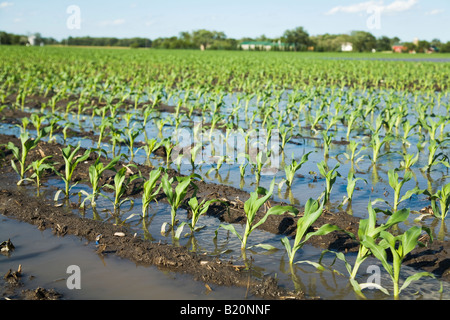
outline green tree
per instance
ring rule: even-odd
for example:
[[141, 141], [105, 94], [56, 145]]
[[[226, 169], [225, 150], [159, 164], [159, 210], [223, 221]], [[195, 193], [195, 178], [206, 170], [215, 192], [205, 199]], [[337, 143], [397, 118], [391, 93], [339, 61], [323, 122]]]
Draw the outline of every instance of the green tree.
[[201, 49], [203, 50], [205, 49], [215, 41], [218, 40], [225, 40], [226, 38], [225, 34], [223, 32], [211, 31], [203, 29], [201, 29], [192, 32], [192, 39], [195, 44]]
[[417, 52], [424, 53], [425, 53], [429, 50], [430, 46], [431, 46], [429, 42], [425, 40], [420, 40], [417, 45]]
[[359, 52], [368, 52], [376, 48], [377, 43], [376, 39], [371, 33], [363, 31], [353, 31], [351, 34], [351, 39], [353, 46], [353, 50]]
[[282, 37], [282, 41], [293, 45], [295, 51], [306, 51], [308, 46], [310, 46], [312, 42], [307, 31], [302, 27], [297, 27], [297, 28], [290, 30], [286, 30], [283, 35]]
[[386, 36], [382, 36], [376, 40], [376, 50], [379, 51], [388, 51], [392, 50], [391, 38], [390, 40], [390, 38]]

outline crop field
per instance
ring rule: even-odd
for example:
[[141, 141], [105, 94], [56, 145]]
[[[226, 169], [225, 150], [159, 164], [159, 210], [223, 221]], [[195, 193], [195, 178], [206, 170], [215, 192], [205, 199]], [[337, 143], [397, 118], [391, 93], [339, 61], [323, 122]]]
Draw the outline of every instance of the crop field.
[[[448, 217], [450, 208], [450, 55], [342, 54], [324, 53], [163, 50], [120, 50], [61, 47], [3, 47], [0, 51], [0, 172], [1, 214], [28, 221], [7, 201], [11, 198], [41, 204], [74, 217], [115, 228], [109, 237], [92, 227], [92, 232], [64, 223], [41, 217], [27, 219], [43, 228], [51, 228], [61, 237], [67, 234], [85, 235], [100, 253], [135, 251], [127, 246], [139, 240], [144, 246], [157, 245], [180, 251], [172, 259], [161, 252], [149, 262], [144, 257], [157, 249], [145, 249], [132, 261], [149, 263], [169, 271], [193, 274], [214, 289], [222, 284], [245, 287], [247, 296], [288, 299], [448, 299], [450, 278]], [[250, 286], [250, 277], [257, 287], [268, 278], [276, 281], [276, 294], [264, 294]], [[215, 279], [224, 264], [235, 273], [229, 282]], [[120, 250], [108, 242], [121, 238]], [[192, 257], [192, 266], [185, 259]]]

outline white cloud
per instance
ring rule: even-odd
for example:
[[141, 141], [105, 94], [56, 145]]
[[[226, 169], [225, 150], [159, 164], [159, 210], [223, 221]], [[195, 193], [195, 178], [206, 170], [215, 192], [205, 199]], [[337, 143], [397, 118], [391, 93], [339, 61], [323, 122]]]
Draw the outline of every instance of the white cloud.
[[444, 10], [442, 9], [436, 9], [429, 11], [424, 14], [428, 15], [436, 15], [444, 12]]
[[0, 9], [8, 7], [13, 6], [13, 3], [12, 2], [8, 2], [4, 1], [6, 2], [1, 2], [0, 5]]
[[345, 13], [356, 13], [367, 12], [372, 9], [376, 9], [379, 13], [391, 13], [407, 11], [413, 7], [418, 3], [418, 0], [396, 0], [389, 4], [384, 4], [384, 0], [376, 1], [370, 0], [372, 1], [363, 2], [352, 5], [346, 6], [338, 6], [331, 9], [325, 14], [332, 15], [340, 12]]

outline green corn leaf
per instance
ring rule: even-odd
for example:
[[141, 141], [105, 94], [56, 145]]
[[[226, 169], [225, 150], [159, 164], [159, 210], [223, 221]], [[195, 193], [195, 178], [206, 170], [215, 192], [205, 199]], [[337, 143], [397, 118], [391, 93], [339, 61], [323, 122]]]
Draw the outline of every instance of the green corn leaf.
[[[423, 277], [430, 277], [434, 279], [437, 279], [435, 275], [429, 272], [418, 272], [420, 273], [415, 273], [415, 274], [408, 277], [404, 282], [399, 291], [399, 293], [406, 288], [412, 283], [410, 282], [416, 281]], [[443, 291], [443, 286], [442, 281], [438, 281], [440, 282], [440, 288], [439, 292], [442, 293]]]
[[388, 273], [393, 277], [393, 270], [387, 259], [387, 255], [384, 247], [377, 245], [373, 239], [369, 237], [364, 237], [361, 242], [365, 247], [369, 249], [372, 253], [382, 264]]
[[[234, 226], [230, 224], [220, 224], [219, 228], [222, 228], [233, 233], [235, 235], [236, 235], [241, 242], [243, 241], [242, 236], [236, 231]], [[217, 238], [217, 236], [218, 228], [215, 233], [215, 238]]]

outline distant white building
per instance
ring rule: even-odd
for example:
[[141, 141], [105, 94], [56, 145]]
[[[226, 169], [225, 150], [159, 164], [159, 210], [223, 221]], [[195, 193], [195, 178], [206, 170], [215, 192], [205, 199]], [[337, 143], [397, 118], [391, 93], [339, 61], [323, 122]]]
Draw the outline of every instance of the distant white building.
[[344, 52], [349, 52], [353, 51], [353, 47], [352, 43], [348, 42], [341, 44], [341, 51]]

